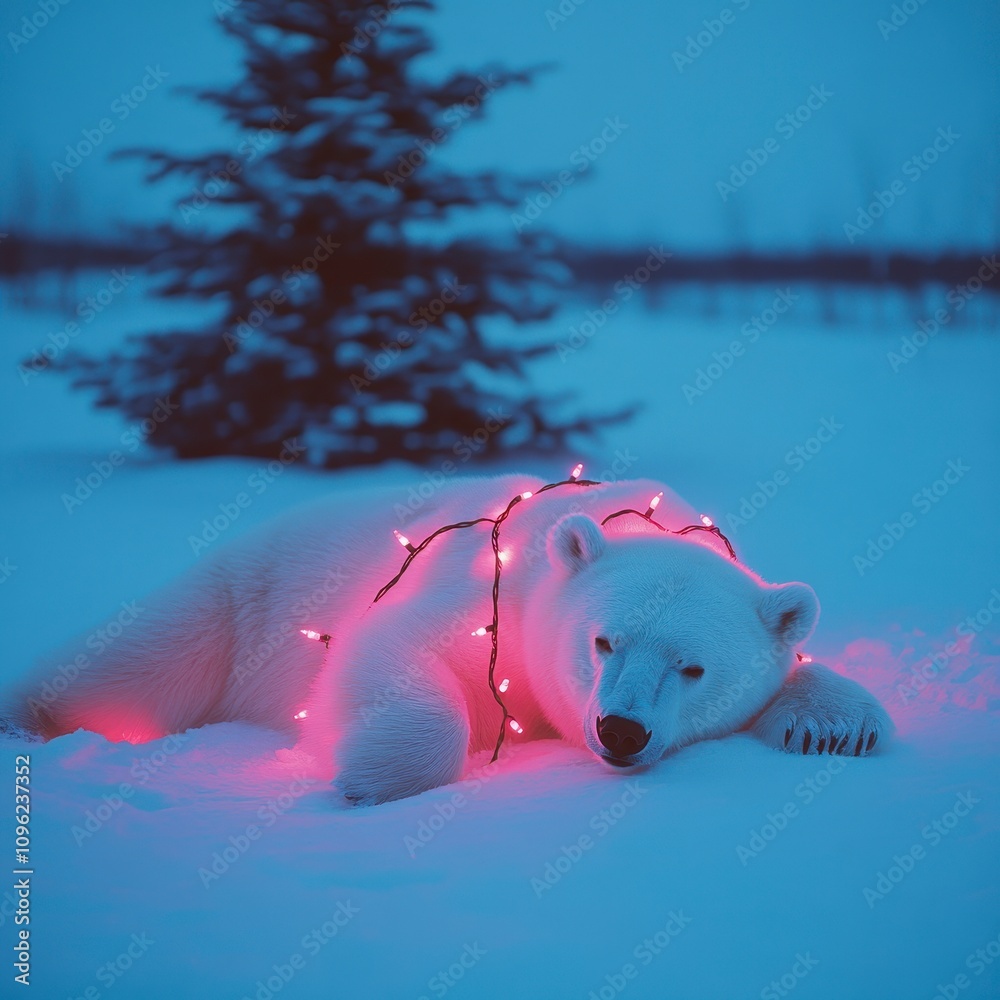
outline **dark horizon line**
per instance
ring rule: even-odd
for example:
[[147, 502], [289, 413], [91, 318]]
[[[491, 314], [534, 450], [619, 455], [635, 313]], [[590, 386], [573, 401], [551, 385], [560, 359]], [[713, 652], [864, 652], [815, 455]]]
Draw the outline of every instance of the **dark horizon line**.
[[[777, 280], [839, 284], [885, 286], [913, 289], [932, 284], [961, 285], [975, 277], [985, 264], [996, 273], [995, 251], [970, 249], [933, 254], [898, 250], [845, 250], [817, 249], [802, 251], [790, 249], [762, 252], [738, 250], [684, 254], [670, 253], [667, 266], [650, 269], [646, 286], [694, 282], [754, 284]], [[0, 234], [0, 275], [36, 274], [45, 270], [76, 271], [101, 266], [149, 266], [156, 252], [126, 241], [105, 241], [76, 238], [64, 239], [15, 233]], [[568, 266], [577, 284], [606, 287], [638, 270], [650, 250], [645, 245], [608, 251], [565, 241], [557, 244], [553, 254]], [[1000, 291], [1000, 282], [980, 279], [985, 290]]]

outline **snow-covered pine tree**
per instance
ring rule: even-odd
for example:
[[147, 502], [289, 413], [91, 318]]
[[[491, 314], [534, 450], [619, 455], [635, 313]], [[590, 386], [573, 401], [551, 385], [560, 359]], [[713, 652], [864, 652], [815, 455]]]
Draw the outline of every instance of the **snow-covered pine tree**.
[[147, 418], [164, 396], [179, 407], [150, 439], [185, 459], [219, 454], [276, 457], [288, 437], [301, 439], [313, 464], [334, 468], [403, 457], [417, 462], [453, 457], [462, 440], [472, 436], [482, 457], [515, 447], [546, 451], [563, 447], [567, 434], [593, 429], [590, 418], [558, 422], [550, 409], [556, 402], [532, 391], [524, 377], [524, 362], [548, 347], [489, 337], [482, 327], [491, 316], [506, 316], [521, 324], [550, 316], [561, 270], [539, 237], [525, 233], [447, 241], [439, 233], [456, 210], [519, 204], [532, 185], [492, 172], [459, 175], [440, 166], [436, 151], [512, 84], [529, 84], [535, 72], [489, 67], [432, 80], [414, 72], [414, 61], [433, 47], [419, 19], [433, 4], [420, 0], [374, 8], [357, 0], [216, 0], [223, 26], [245, 50], [245, 75], [231, 88], [197, 92], [238, 129], [237, 148], [194, 157], [136, 150], [150, 162], [150, 181], [182, 177], [191, 186], [177, 205], [178, 218], [153, 230], [161, 295], [215, 303], [221, 310], [212, 322], [133, 336], [123, 349], [101, 358], [74, 357], [76, 384], [98, 388], [97, 405], [118, 408], [132, 420]]

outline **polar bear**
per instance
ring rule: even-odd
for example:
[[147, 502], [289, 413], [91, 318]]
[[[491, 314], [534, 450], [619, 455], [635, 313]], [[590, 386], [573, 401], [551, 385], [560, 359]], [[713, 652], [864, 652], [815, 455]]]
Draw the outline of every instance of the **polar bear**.
[[[425, 496], [402, 489], [367, 490], [304, 507], [210, 555], [177, 583], [133, 607], [132, 622], [93, 651], [92, 634], [39, 665], [7, 700], [3, 714], [14, 724], [49, 739], [82, 726], [116, 740], [139, 742], [215, 722], [246, 721], [283, 730], [312, 756], [350, 802], [375, 805], [458, 780], [470, 753], [493, 747], [504, 721], [511, 741], [560, 736], [611, 766], [628, 769], [650, 765], [674, 749], [748, 728], [769, 746], [794, 753], [867, 755], [883, 743], [893, 725], [879, 703], [859, 685], [817, 664], [795, 667], [796, 652], [813, 631], [819, 612], [816, 596], [805, 583], [768, 584], [730, 557], [710, 532], [671, 533], [698, 522], [698, 513], [663, 484], [644, 480], [594, 484], [569, 480], [550, 489], [529, 476], [511, 475], [488, 479], [455, 479]], [[501, 561], [495, 677], [504, 708], [488, 682], [494, 581], [493, 520], [516, 498], [496, 538]], [[434, 537], [378, 602], [373, 599], [407, 557], [392, 529], [419, 542], [447, 523], [484, 520]], [[661, 495], [652, 524], [647, 505]], [[605, 520], [624, 508], [636, 513]]]

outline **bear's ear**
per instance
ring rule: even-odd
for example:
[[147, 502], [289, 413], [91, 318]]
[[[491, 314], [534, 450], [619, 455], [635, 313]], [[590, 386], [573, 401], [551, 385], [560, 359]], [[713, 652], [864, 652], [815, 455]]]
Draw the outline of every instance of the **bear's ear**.
[[761, 596], [758, 608], [758, 614], [768, 632], [784, 646], [791, 647], [803, 642], [812, 633], [819, 615], [818, 599], [810, 586], [800, 583], [789, 583], [766, 588]]
[[552, 566], [561, 566], [574, 573], [599, 558], [605, 547], [605, 537], [599, 525], [589, 517], [582, 515], [570, 515], [561, 519], [551, 530], [548, 537], [548, 555]]

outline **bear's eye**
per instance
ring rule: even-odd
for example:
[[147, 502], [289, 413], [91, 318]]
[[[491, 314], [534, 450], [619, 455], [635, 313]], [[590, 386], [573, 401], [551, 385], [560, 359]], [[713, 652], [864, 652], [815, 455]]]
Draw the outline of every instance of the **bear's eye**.
[[699, 665], [693, 665], [684, 668], [681, 672], [687, 678], [698, 679], [702, 677], [704, 673], [704, 668]]
[[611, 643], [605, 636], [599, 636], [594, 639], [596, 651], [601, 654], [610, 654], [613, 650]]

